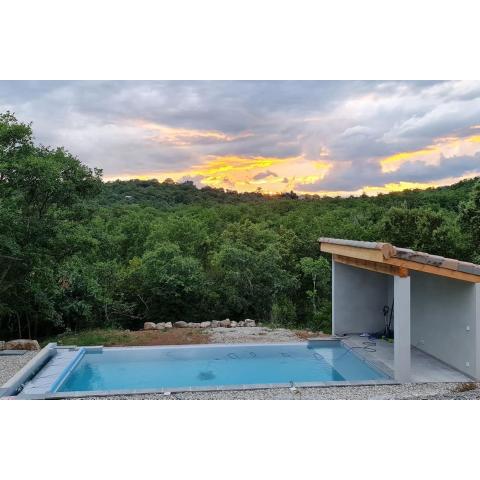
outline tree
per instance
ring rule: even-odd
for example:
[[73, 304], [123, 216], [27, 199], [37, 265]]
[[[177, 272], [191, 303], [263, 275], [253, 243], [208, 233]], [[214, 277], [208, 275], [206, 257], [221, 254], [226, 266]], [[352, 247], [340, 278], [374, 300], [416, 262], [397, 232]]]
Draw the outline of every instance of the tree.
[[387, 241], [397, 246], [439, 255], [463, 258], [465, 254], [465, 239], [456, 222], [456, 218], [447, 212], [435, 211], [429, 208], [419, 208], [391, 207], [382, 218], [381, 228], [383, 240]]
[[93, 170], [80, 163], [77, 159], [61, 148], [53, 150], [45, 147], [41, 147], [24, 157], [17, 157], [16, 161], [10, 162], [4, 162], [6, 166], [0, 173], [3, 179], [3, 194], [9, 196], [17, 196], [25, 215], [41, 219], [48, 214], [50, 208], [54, 207], [61, 208], [69, 207], [83, 199], [98, 193], [101, 186], [101, 171], [97, 169]]
[[183, 320], [187, 318], [193, 320], [201, 318], [211, 299], [210, 287], [200, 263], [197, 259], [182, 254], [178, 246], [168, 243], [158, 244], [153, 250], [145, 253], [142, 258], [135, 258], [131, 260], [125, 278], [125, 288], [133, 302], [136, 298], [142, 318], [158, 321], [170, 321]]
[[310, 284], [310, 288], [306, 292], [307, 297], [310, 299], [312, 306], [313, 314], [314, 318], [317, 314], [317, 306], [320, 299], [328, 293], [328, 288], [330, 281], [331, 271], [329, 263], [327, 259], [323, 257], [315, 258], [306, 257], [301, 259], [299, 264], [303, 277], [307, 279]]
[[205, 262], [210, 245], [210, 238], [208, 232], [206, 218], [192, 214], [191, 215], [185, 214], [181, 215], [177, 214], [158, 218], [158, 215], [153, 225], [152, 225], [150, 234], [147, 239], [146, 245], [148, 249], [154, 249], [156, 244], [166, 242], [178, 245], [180, 249], [184, 254], [193, 256]]
[[[33, 144], [31, 127], [18, 121], [8, 112], [0, 116], [0, 218], [5, 227], [0, 237], [0, 275], [3, 292], [0, 309], [7, 324], [18, 323], [18, 334], [22, 333], [22, 323], [27, 326], [29, 335], [38, 335], [39, 324], [48, 323], [54, 326], [59, 324], [59, 313], [56, 302], [60, 294], [57, 279], [59, 262], [64, 256], [58, 239], [64, 237], [68, 229], [77, 227], [89, 215], [84, 205], [88, 198], [95, 195], [101, 187], [101, 170], [92, 171], [63, 149], [52, 149], [45, 147], [38, 147]], [[21, 282], [11, 275], [12, 270], [21, 271]], [[3, 260], [8, 257], [16, 257], [15, 265]], [[75, 218], [75, 225], [70, 221]]]
[[480, 181], [475, 184], [468, 200], [460, 204], [460, 211], [459, 220], [461, 225], [469, 237], [470, 243], [470, 248], [472, 251], [472, 257], [476, 262], [480, 262]]
[[4, 184], [5, 180], [4, 176], [5, 172], [13, 168], [17, 159], [23, 158], [30, 153], [33, 149], [32, 133], [31, 124], [19, 123], [13, 114], [8, 111], [0, 115], [0, 185]]
[[223, 244], [213, 257], [212, 264], [215, 274], [215, 282], [219, 289], [225, 314], [238, 318], [249, 316], [266, 321], [270, 320], [272, 306], [276, 300], [290, 294], [296, 289], [297, 283], [296, 277], [282, 267], [282, 259], [279, 253], [272, 245], [259, 252], [243, 245], [236, 245], [228, 242]]

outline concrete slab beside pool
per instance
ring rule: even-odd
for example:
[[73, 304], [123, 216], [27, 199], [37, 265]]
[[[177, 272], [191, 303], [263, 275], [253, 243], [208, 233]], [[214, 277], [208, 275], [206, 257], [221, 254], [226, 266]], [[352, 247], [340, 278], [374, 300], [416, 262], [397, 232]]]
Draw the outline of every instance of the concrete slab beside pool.
[[[471, 378], [459, 371], [420, 350], [416, 348], [412, 347], [411, 352], [411, 383], [418, 383], [455, 382], [470, 382]], [[393, 377], [394, 373], [394, 344], [377, 338], [374, 352], [364, 349], [357, 349], [357, 354], [376, 365]], [[367, 339], [358, 335], [352, 335], [347, 337], [343, 341], [350, 346], [362, 347]]]

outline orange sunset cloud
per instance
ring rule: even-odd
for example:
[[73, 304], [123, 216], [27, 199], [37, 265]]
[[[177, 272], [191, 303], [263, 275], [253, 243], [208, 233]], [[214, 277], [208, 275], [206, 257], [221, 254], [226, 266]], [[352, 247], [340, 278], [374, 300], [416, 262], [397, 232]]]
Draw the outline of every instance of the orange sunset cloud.
[[383, 173], [394, 172], [400, 168], [404, 163], [411, 162], [422, 162], [426, 164], [436, 165], [442, 157], [447, 158], [463, 155], [472, 155], [480, 151], [480, 135], [475, 135], [463, 138], [452, 136], [437, 139], [434, 144], [430, 145], [423, 149], [405, 152], [401, 152], [379, 160]]

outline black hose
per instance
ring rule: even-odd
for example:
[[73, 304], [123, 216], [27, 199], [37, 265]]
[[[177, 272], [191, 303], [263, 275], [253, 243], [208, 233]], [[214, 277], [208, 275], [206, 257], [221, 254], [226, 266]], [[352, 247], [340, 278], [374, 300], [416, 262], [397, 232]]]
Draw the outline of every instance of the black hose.
[[390, 335], [391, 331], [391, 327], [392, 321], [394, 310], [394, 300], [392, 300], [392, 305], [390, 309], [390, 315], [388, 325], [388, 332]]
[[372, 348], [376, 346], [376, 342], [371, 339], [374, 337], [367, 337], [370, 339], [367, 341], [362, 342], [363, 346], [351, 346], [343, 344], [347, 351], [340, 356], [336, 360], [340, 359], [350, 351], [354, 349], [363, 349], [364, 351], [371, 352], [376, 352], [376, 348]]
[[364, 347], [359, 347], [362, 348], [366, 351], [372, 352], [376, 352], [376, 348], [372, 348], [375, 347], [376, 347], [376, 342], [371, 340], [369, 340], [363, 342]]

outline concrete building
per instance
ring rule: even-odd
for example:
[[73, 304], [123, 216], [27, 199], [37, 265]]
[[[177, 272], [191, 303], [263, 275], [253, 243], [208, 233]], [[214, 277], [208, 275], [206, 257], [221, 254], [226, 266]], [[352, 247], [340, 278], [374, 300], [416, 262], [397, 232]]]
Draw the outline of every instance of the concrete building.
[[321, 251], [332, 254], [332, 299], [333, 333], [338, 335], [367, 333], [376, 334], [385, 331], [385, 321], [390, 322], [394, 334], [393, 351], [393, 368], [395, 380], [402, 382], [411, 381], [411, 363], [412, 347], [444, 363], [471, 378], [480, 380], [480, 266], [469, 263], [396, 247], [386, 243], [366, 242], [326, 238], [319, 238]]

